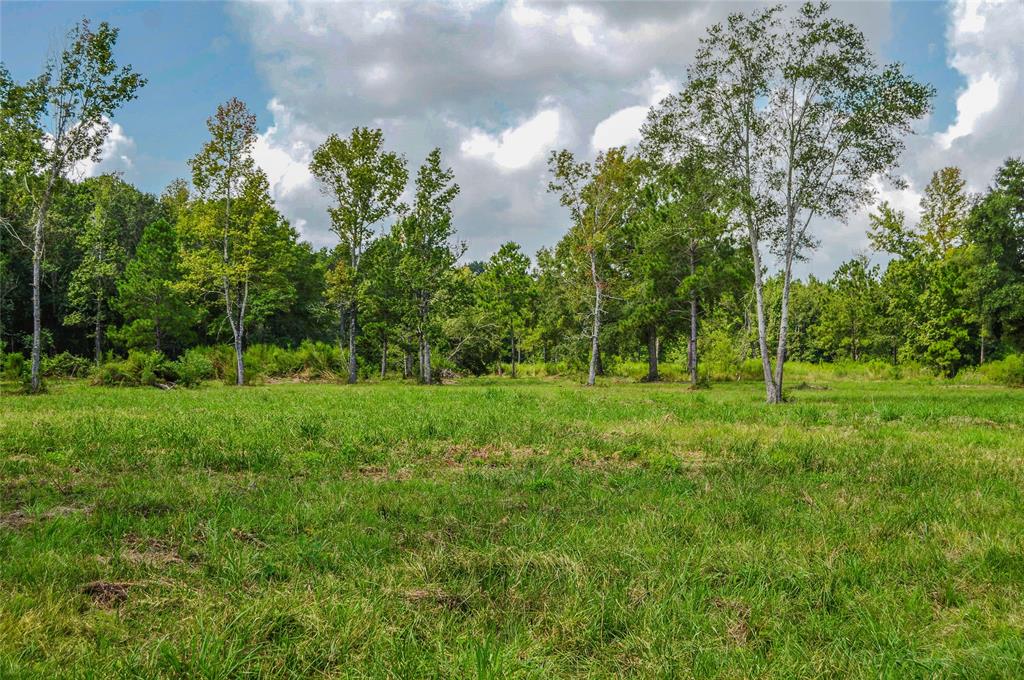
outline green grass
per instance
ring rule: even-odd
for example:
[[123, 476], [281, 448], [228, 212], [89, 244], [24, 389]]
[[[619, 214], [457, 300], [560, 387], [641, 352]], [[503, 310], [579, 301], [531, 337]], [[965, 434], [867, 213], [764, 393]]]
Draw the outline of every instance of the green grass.
[[610, 384], [591, 389], [548, 381], [470, 381], [434, 388], [395, 384], [348, 386], [298, 384], [169, 391], [58, 385], [41, 397], [0, 397], [0, 677], [710, 677], [1014, 677], [1024, 669], [1024, 392], [987, 386], [837, 380], [792, 391], [793, 403], [766, 408], [759, 384], [725, 384], [694, 393], [678, 385]]

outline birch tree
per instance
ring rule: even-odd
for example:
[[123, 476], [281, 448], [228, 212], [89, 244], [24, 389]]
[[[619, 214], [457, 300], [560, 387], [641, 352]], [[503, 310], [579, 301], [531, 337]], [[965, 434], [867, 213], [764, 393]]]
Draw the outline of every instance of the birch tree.
[[32, 309], [31, 392], [41, 390], [41, 273], [44, 256], [49, 211], [56, 193], [76, 168], [86, 161], [99, 161], [102, 146], [111, 128], [111, 118], [122, 105], [133, 99], [146, 81], [128, 65], [118, 68], [112, 54], [119, 30], [102, 21], [94, 30], [85, 18], [68, 33], [61, 54], [48, 62], [42, 75], [26, 87], [26, 101], [33, 105], [29, 115], [36, 132], [34, 172], [24, 177], [34, 205], [33, 231], [25, 244], [32, 252]]
[[[878, 66], [862, 33], [852, 24], [829, 16], [827, 3], [806, 3], [784, 21], [782, 5], [749, 14], [733, 14], [725, 22], [711, 27], [701, 43], [682, 93], [663, 102], [659, 109], [662, 125], [674, 130], [679, 149], [698, 147], [737, 183], [739, 212], [747, 232], [753, 260], [758, 339], [768, 403], [782, 401], [793, 264], [818, 242], [811, 227], [824, 220], [839, 221], [873, 197], [873, 179], [885, 175], [896, 185], [900, 179], [888, 175], [901, 155], [913, 121], [928, 113], [933, 90], [905, 75], [899, 65]], [[782, 287], [774, 365], [768, 348], [763, 280], [766, 253], [778, 256]]]
[[289, 241], [295, 239], [294, 232], [273, 208], [266, 176], [255, 164], [251, 153], [256, 137], [256, 120], [243, 102], [234, 97], [220, 106], [207, 123], [211, 138], [189, 162], [198, 196], [182, 221], [182, 266], [186, 273], [184, 288], [203, 294], [216, 293], [223, 303], [226, 320], [231, 329], [236, 360], [236, 385], [245, 383], [244, 344], [247, 323], [256, 312], [264, 314], [287, 303], [292, 284], [283, 276], [290, 256]]
[[341, 241], [341, 251], [346, 260], [348, 287], [338, 291], [343, 301], [342, 314], [347, 321], [349, 384], [357, 381], [356, 343], [358, 331], [358, 290], [362, 257], [373, 236], [372, 227], [393, 213], [408, 178], [404, 156], [383, 150], [383, 134], [380, 129], [354, 128], [348, 140], [332, 134], [314, 153], [309, 169], [320, 183], [322, 192], [334, 199], [334, 205], [328, 210], [334, 231]]
[[635, 162], [627, 156], [623, 146], [599, 154], [593, 164], [585, 161], [577, 162], [573, 154], [567, 150], [552, 152], [549, 158], [549, 169], [552, 179], [549, 183], [549, 191], [559, 195], [561, 205], [569, 209], [572, 225], [569, 236], [574, 243], [576, 251], [583, 256], [589, 277], [592, 299], [590, 307], [590, 357], [587, 386], [595, 385], [599, 362], [599, 339], [608, 290], [615, 266], [615, 251], [621, 244], [622, 228], [635, 204], [637, 175]]

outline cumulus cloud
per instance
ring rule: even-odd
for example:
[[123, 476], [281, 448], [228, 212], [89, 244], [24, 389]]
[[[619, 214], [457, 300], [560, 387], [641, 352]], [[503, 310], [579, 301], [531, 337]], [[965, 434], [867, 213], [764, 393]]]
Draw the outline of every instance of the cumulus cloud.
[[546, 152], [559, 142], [562, 129], [560, 112], [555, 108], [547, 108], [539, 111], [533, 116], [520, 124], [504, 130], [499, 134], [493, 135], [476, 128], [472, 129], [459, 147], [463, 155], [470, 158], [486, 158], [502, 169], [509, 170], [518, 170], [531, 165], [544, 156]]
[[78, 162], [71, 171], [71, 178], [82, 179], [113, 172], [126, 172], [133, 167], [132, 157], [135, 153], [136, 147], [134, 140], [126, 134], [122, 126], [118, 123], [111, 123], [110, 130], [101, 147], [99, 161], [88, 159]]
[[[635, 143], [649, 106], [680, 88], [696, 46], [706, 27], [736, 10], [750, 10], [750, 3], [676, 3], [654, 2], [535, 4], [514, 0], [510, 2], [410, 3], [241, 3], [229, 8], [272, 95], [273, 125], [261, 135], [256, 155], [270, 178], [281, 210], [316, 245], [332, 245], [325, 199], [304, 168], [309, 152], [331, 132], [345, 134], [357, 124], [382, 127], [388, 148], [407, 154], [411, 175], [430, 149], [439, 146], [445, 163], [452, 166], [462, 190], [454, 206], [457, 235], [468, 243], [468, 259], [485, 258], [506, 240], [517, 240], [528, 253], [557, 241], [568, 227], [568, 217], [554, 196], [547, 193], [546, 154], [553, 148], [568, 148], [586, 159], [607, 146]], [[877, 52], [889, 33], [889, 7], [882, 3], [837, 3], [833, 11], [860, 24]], [[823, 231], [823, 257], [812, 264], [823, 271], [850, 255], [853, 237], [838, 228]]]

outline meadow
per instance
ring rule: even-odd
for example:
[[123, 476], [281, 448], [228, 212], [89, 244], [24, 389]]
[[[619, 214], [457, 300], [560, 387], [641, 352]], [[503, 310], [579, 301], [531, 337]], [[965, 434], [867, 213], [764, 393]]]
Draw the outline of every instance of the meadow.
[[721, 383], [696, 392], [680, 385], [609, 382], [590, 389], [556, 379], [468, 379], [434, 388], [394, 382], [355, 385], [282, 383], [235, 388], [211, 384], [199, 389], [101, 388], [78, 381], [51, 384], [41, 396], [0, 395], [0, 677], [531, 677], [1021, 677], [1024, 658], [1024, 390], [927, 380], [871, 380], [835, 377], [793, 381], [787, 404], [766, 407], [762, 385], [752, 382]]

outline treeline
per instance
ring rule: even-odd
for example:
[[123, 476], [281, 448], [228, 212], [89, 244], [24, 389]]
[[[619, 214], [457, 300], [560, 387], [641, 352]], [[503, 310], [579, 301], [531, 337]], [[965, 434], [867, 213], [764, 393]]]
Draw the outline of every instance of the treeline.
[[[826, 280], [794, 278], [793, 264], [813, 251], [816, 224], [842, 219], [871, 199], [871, 182], [895, 166], [911, 122], [929, 111], [931, 91], [892, 66], [877, 67], [857, 28], [828, 16], [827, 4], [807, 4], [786, 21], [780, 8], [733, 16], [705, 36], [683, 90], [651, 109], [638, 149], [613, 148], [588, 161], [559, 150], [549, 156], [549, 188], [565, 208], [570, 227], [559, 243], [530, 257], [510, 241], [485, 261], [463, 264], [451, 208], [460, 188], [437, 148], [411, 173], [405, 156], [387, 148], [381, 130], [356, 127], [348, 136], [331, 135], [313, 154], [310, 170], [330, 202], [329, 217], [339, 245], [318, 251], [303, 241], [274, 206], [266, 177], [253, 160], [256, 119], [237, 98], [220, 106], [208, 122], [209, 139], [189, 161], [190, 181], [176, 180], [158, 197], [140, 191], [115, 175], [77, 179], [82, 162], [96, 160], [116, 110], [144, 87], [145, 79], [112, 59], [118, 31], [84, 22], [70, 32], [65, 49], [38, 79], [19, 84], [1, 67], [0, 190], [0, 342], [10, 373], [24, 372], [28, 389], [39, 390], [43, 373], [82, 372], [89, 356], [100, 382], [115, 384], [215, 376], [244, 383], [247, 360], [316, 377], [406, 376], [431, 384], [443, 373], [518, 373], [521, 362], [546, 363], [555, 371], [585, 371], [589, 385], [615, 362], [645, 361], [647, 380], [659, 380], [661, 360], [682, 364], [691, 382], [759, 371], [769, 403], [781, 400], [785, 361], [881, 360], [896, 365], [922, 365], [944, 376], [1024, 349], [1024, 162], [1008, 158], [982, 196], [968, 195], [957, 168], [939, 169], [925, 191], [918, 225], [884, 203], [871, 216], [872, 249], [891, 258], [884, 268], [858, 254]], [[225, 351], [199, 348], [229, 345], [232, 365], [225, 365]]]

